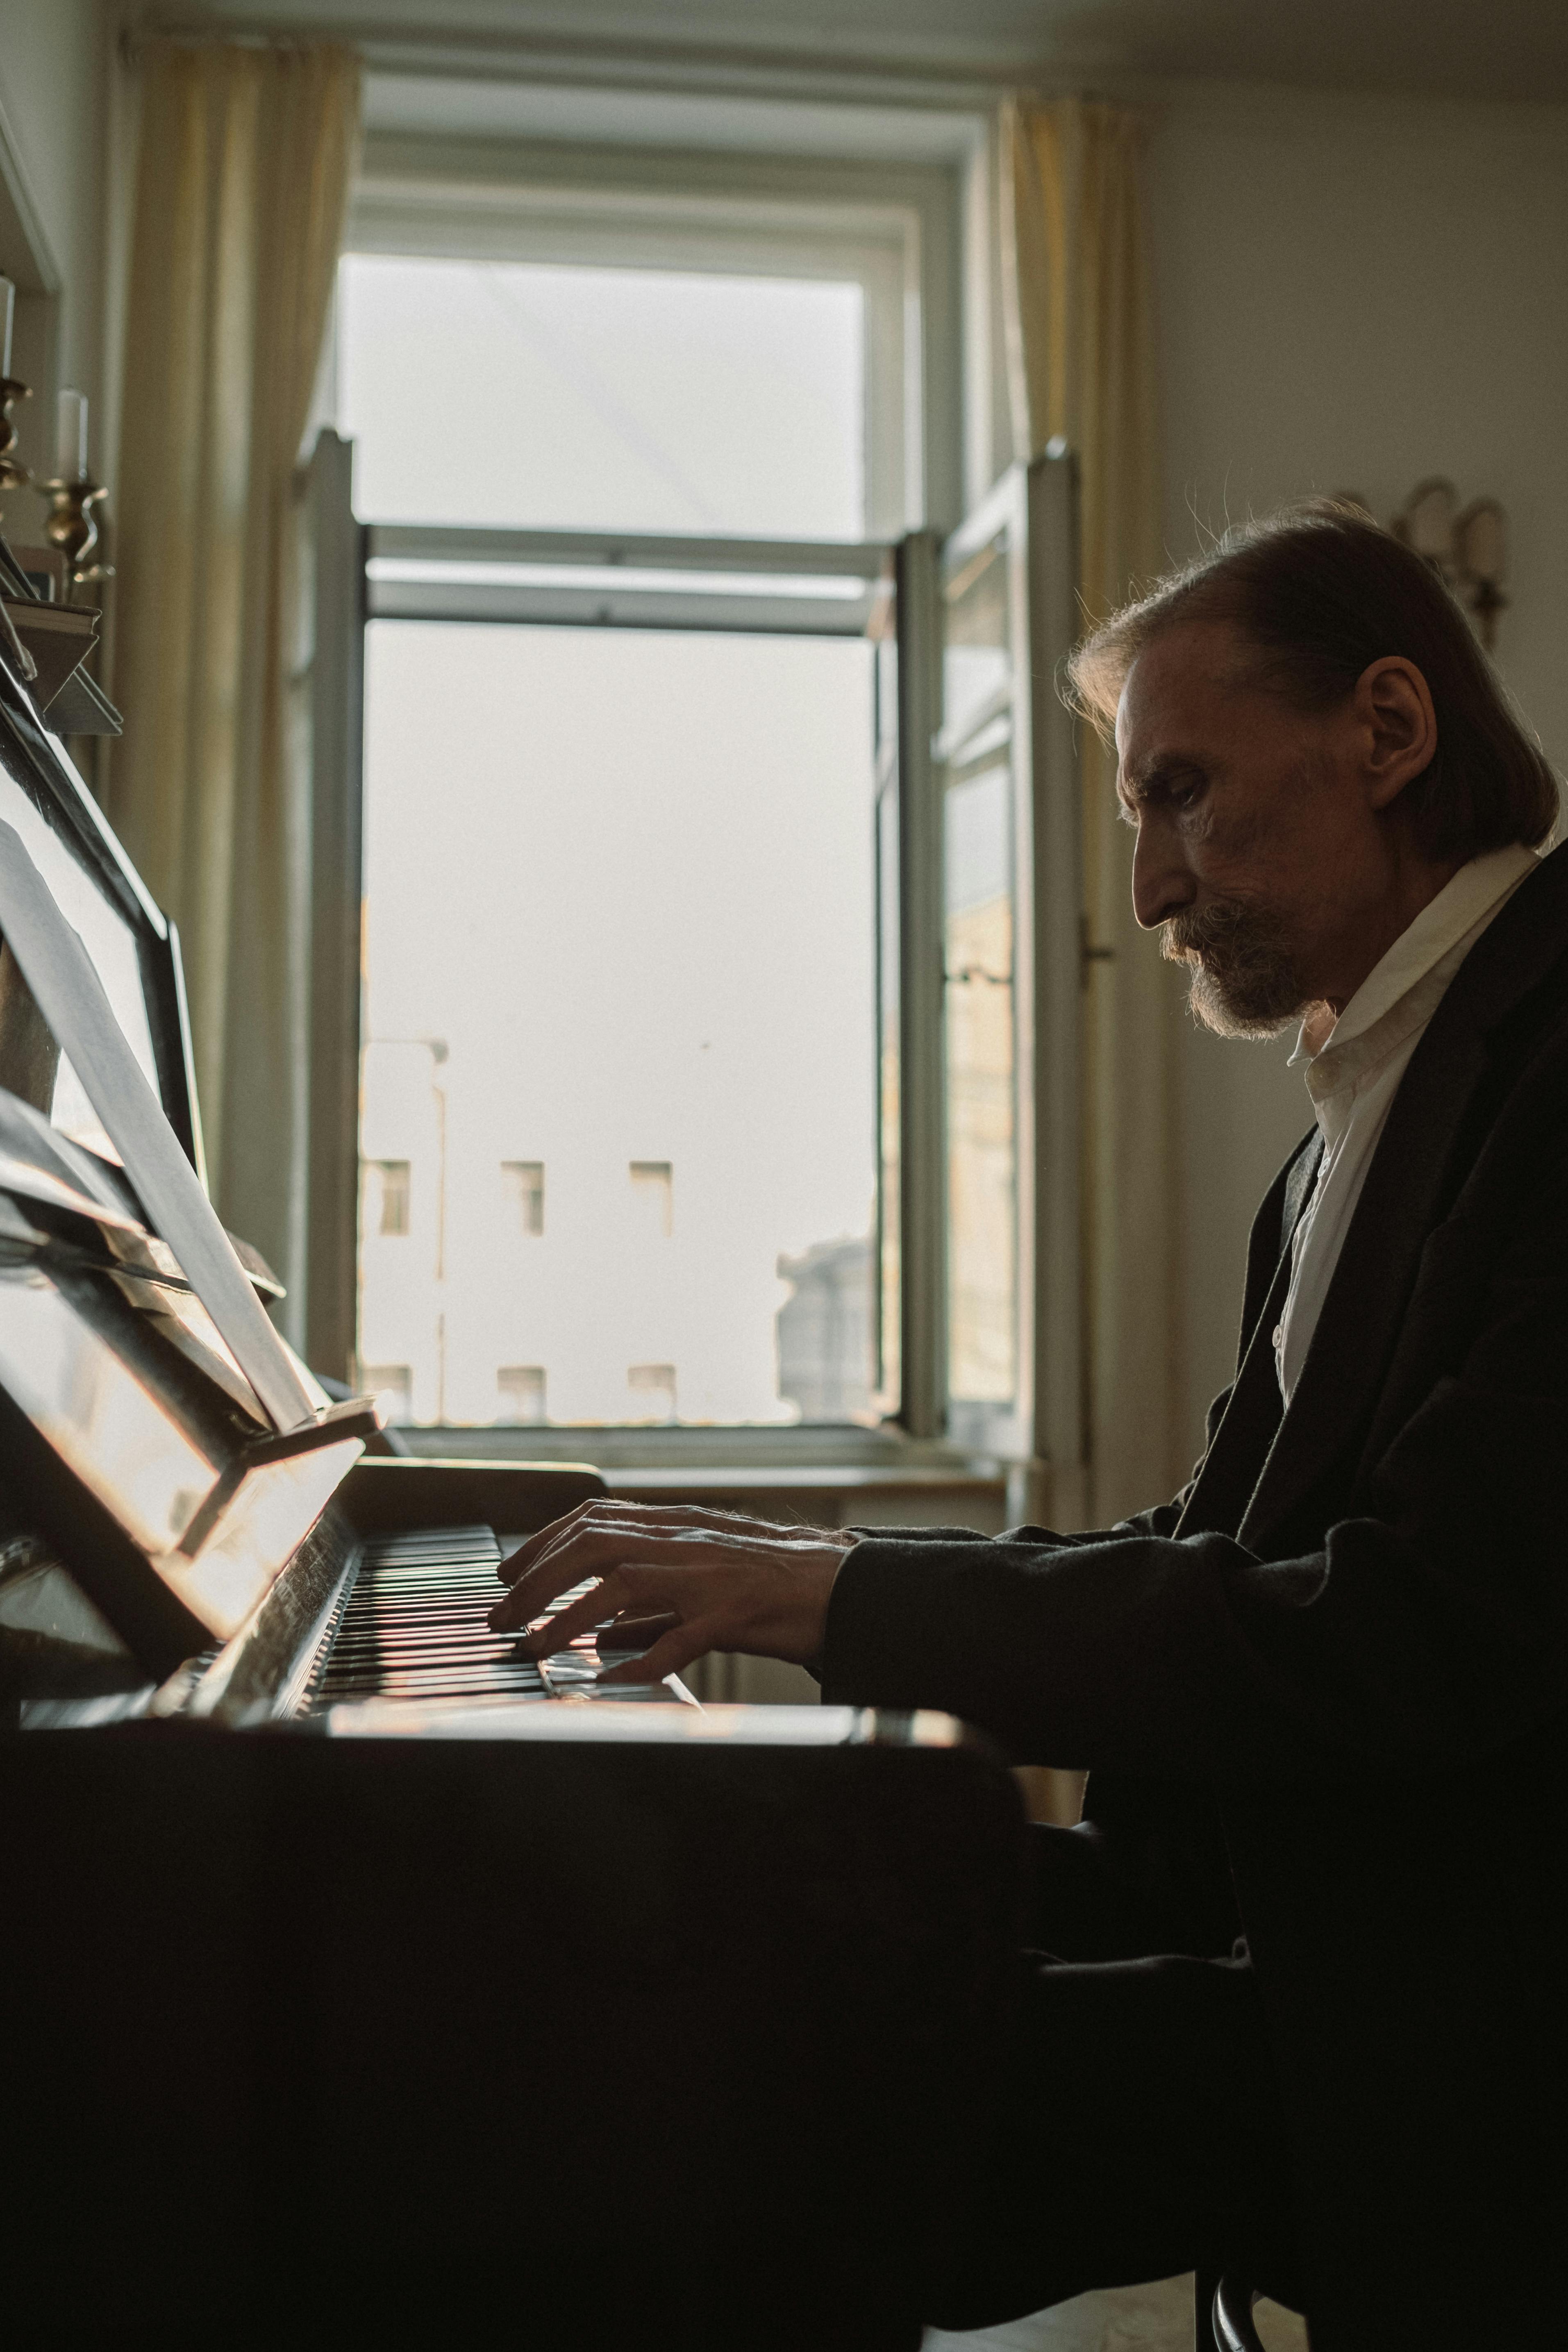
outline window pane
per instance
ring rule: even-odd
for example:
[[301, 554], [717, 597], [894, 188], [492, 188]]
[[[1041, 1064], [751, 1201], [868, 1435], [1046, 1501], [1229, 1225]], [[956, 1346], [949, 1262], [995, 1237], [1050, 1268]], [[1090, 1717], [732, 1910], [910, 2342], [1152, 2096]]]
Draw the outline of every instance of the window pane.
[[1011, 740], [1014, 668], [1006, 540], [1000, 537], [970, 555], [943, 583], [942, 703], [944, 864], [945, 1092], [948, 1207], [948, 1390], [954, 1402], [1007, 1403], [1016, 1391], [1016, 1186]]
[[944, 586], [942, 695], [944, 732], [950, 741], [971, 735], [1009, 694], [1011, 674], [1005, 543], [998, 540], [979, 551]]
[[902, 1118], [899, 810], [897, 767], [878, 792], [876, 852], [878, 994], [877, 1013], [879, 1250], [879, 1287], [876, 1346], [879, 1401], [884, 1412], [896, 1414], [902, 1404], [901, 1241]]
[[540, 1371], [539, 1410], [555, 1423], [868, 1418], [873, 1381], [870, 1285], [875, 1169], [870, 648], [861, 641], [374, 622], [367, 635], [366, 998], [362, 1152], [409, 1167], [409, 1232], [393, 1243], [367, 1217], [361, 1268], [361, 1360], [408, 1365], [414, 1419], [491, 1423], [507, 1409], [507, 1376]]
[[956, 1402], [1005, 1402], [1016, 1389], [1016, 1234], [1015, 1078], [1010, 770], [996, 767], [947, 789], [944, 798], [947, 1167], [949, 1206], [949, 1392]]
[[364, 520], [761, 537], [858, 539], [864, 535], [864, 296], [858, 283], [350, 254], [340, 269], [340, 429], [355, 441], [355, 509]]
[[877, 1402], [885, 1416], [898, 1416], [902, 1410], [902, 1128], [900, 770], [899, 728], [899, 636], [890, 613], [874, 640], [875, 765], [877, 786], [875, 835], [877, 1109], [879, 1160], [877, 1272], [872, 1305], [874, 1318], [873, 1357], [878, 1375]]

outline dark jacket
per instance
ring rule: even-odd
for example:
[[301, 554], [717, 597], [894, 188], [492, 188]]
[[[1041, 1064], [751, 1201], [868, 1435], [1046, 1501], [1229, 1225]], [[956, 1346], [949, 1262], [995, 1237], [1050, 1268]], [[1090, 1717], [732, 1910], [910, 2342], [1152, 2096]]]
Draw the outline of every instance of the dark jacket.
[[1084, 1827], [1053, 1833], [1057, 1886], [1073, 1889], [1051, 1948], [1083, 1959], [1153, 1950], [1221, 1951], [1244, 1932], [1257, 1968], [1292, 2133], [1305, 2292], [1316, 2350], [1524, 2340], [1564, 2242], [1568, 1870], [1568, 851], [1556, 852], [1523, 884], [1467, 958], [1411, 1060], [1373, 1159], [1289, 1412], [1281, 1412], [1271, 1340], [1289, 1278], [1289, 1238], [1317, 1167], [1315, 1133], [1282, 1170], [1253, 1224], [1237, 1381], [1210, 1413], [1208, 1449], [1182, 1496], [1103, 1534], [1067, 1537], [1026, 1528], [993, 1540], [934, 1531], [862, 1539], [840, 1570], [828, 1618], [823, 1682], [828, 1699], [944, 1708], [994, 1733], [1017, 1759], [1090, 1769]]

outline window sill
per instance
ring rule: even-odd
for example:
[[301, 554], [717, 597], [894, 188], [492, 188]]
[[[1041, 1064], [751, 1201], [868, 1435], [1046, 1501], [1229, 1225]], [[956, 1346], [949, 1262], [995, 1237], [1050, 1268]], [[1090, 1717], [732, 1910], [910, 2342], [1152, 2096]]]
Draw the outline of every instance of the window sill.
[[601, 1470], [612, 1493], [634, 1501], [693, 1503], [826, 1524], [962, 1524], [994, 1533], [1006, 1522], [1010, 1465], [945, 1444], [910, 1440], [899, 1433], [837, 1426], [685, 1428], [481, 1426], [400, 1427], [398, 1439], [415, 1457], [457, 1460], [576, 1461]]

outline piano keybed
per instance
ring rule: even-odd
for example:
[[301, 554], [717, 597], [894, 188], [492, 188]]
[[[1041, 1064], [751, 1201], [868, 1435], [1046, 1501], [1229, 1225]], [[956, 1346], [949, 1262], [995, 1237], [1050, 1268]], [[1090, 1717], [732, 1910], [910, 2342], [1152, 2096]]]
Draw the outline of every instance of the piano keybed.
[[[369, 1542], [323, 1640], [306, 1697], [306, 1712], [365, 1698], [456, 1703], [592, 1697], [603, 1664], [595, 1633], [584, 1633], [556, 1654], [536, 1661], [523, 1654], [521, 1633], [497, 1633], [487, 1617], [504, 1590], [498, 1573], [500, 1546], [489, 1527], [473, 1527], [414, 1531]], [[667, 1698], [675, 1695], [661, 1685], [616, 1687], [614, 1696]], [[585, 1583], [558, 1597], [544, 1614], [556, 1614], [588, 1588]]]

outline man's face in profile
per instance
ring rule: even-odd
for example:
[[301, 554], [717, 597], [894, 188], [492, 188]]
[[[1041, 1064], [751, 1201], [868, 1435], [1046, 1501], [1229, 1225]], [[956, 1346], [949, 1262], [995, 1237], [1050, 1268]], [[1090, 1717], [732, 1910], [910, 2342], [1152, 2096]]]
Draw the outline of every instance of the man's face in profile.
[[1383, 865], [1375, 819], [1358, 783], [1352, 711], [1307, 712], [1252, 679], [1248, 647], [1229, 623], [1201, 621], [1175, 625], [1155, 637], [1136, 658], [1122, 692], [1117, 720], [1118, 790], [1123, 814], [1139, 830], [1132, 886], [1136, 918], [1145, 928], [1163, 927], [1163, 953], [1191, 967], [1191, 1003], [1197, 1018], [1222, 1035], [1272, 1035], [1319, 1000], [1332, 999], [1342, 942], [1378, 890]]

